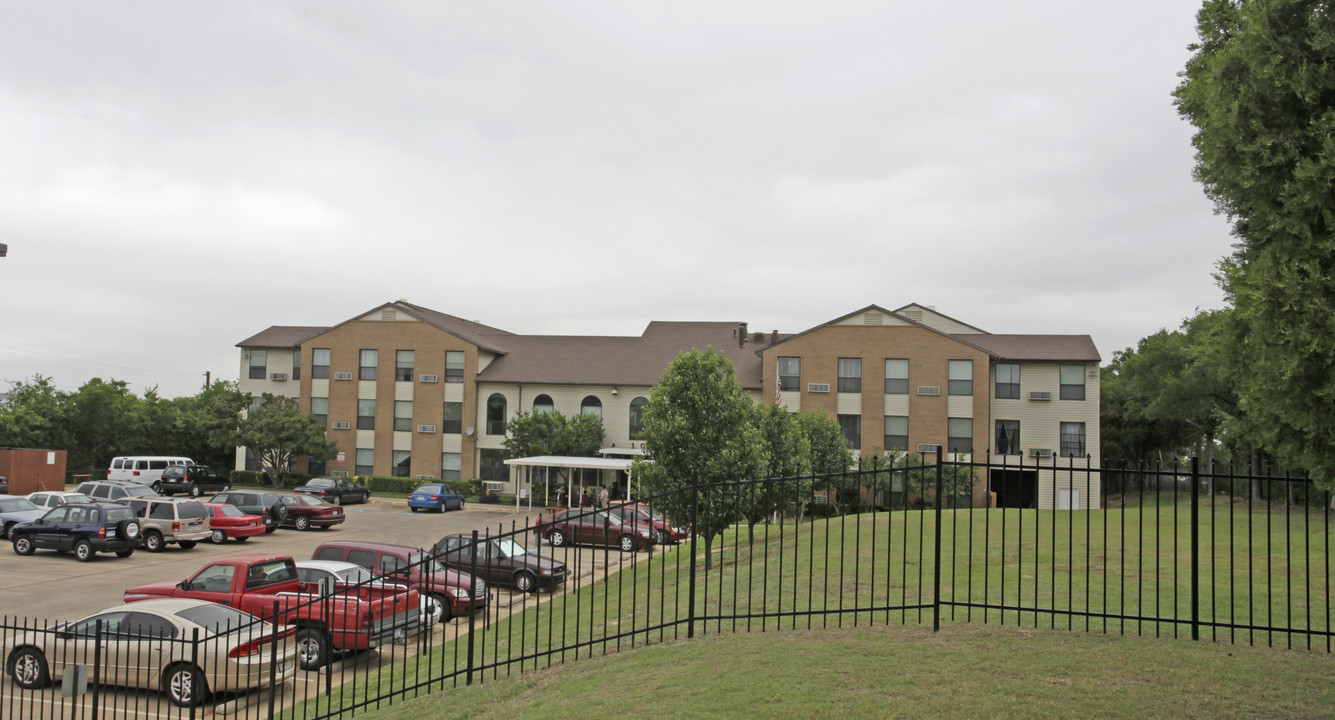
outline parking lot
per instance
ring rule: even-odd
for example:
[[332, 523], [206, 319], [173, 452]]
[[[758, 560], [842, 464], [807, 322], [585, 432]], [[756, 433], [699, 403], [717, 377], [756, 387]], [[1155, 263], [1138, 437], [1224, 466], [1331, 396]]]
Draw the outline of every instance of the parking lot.
[[29, 557], [17, 556], [7, 542], [0, 546], [0, 615], [48, 620], [73, 620], [120, 603], [124, 589], [146, 582], [185, 579], [211, 560], [234, 555], [261, 553], [309, 560], [318, 544], [330, 540], [364, 540], [407, 545], [427, 549], [445, 534], [489, 529], [494, 533], [531, 524], [540, 512], [537, 508], [516, 514], [513, 506], [503, 507], [471, 504], [461, 511], [410, 513], [405, 501], [374, 498], [370, 503], [345, 506], [347, 521], [328, 530], [314, 529], [302, 532], [287, 528], [240, 543], [233, 540], [221, 545], [204, 542], [187, 551], [171, 544], [158, 554], [140, 549], [127, 559], [101, 553], [94, 562], [78, 562], [73, 554], [41, 550]]

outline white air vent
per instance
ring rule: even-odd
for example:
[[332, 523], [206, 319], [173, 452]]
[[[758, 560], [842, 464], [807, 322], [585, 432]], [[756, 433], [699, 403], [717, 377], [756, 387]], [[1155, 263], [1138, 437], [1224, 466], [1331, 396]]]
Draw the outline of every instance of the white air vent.
[[830, 392], [830, 384], [826, 383], [824, 384], [816, 383], [808, 383], [808, 392], [817, 393], [826, 393]]
[[348, 471], [342, 470], [337, 470], [329, 473], [329, 475], [337, 477], [348, 477], [349, 475]]
[[917, 386], [917, 394], [920, 396], [939, 396], [941, 393], [941, 388], [938, 386]]
[[415, 479], [424, 480], [431, 480], [435, 479], [435, 476], [431, 475], [420, 474], [415, 476]]
[[920, 454], [935, 454], [939, 448], [938, 444], [926, 443], [918, 443], [916, 446], [916, 452]]
[[433, 424], [430, 425], [426, 424], [420, 424], [416, 426], [419, 433], [437, 433], [437, 426]]
[[504, 483], [497, 481], [483, 481], [483, 485], [485, 489], [495, 492], [498, 492], [502, 490]]
[[1053, 450], [1046, 448], [1030, 448], [1029, 453], [1030, 457], [1051, 457]]
[[334, 372], [334, 380], [352, 380], [352, 372]]
[[271, 373], [268, 379], [275, 381], [286, 381], [288, 378], [288, 373]]
[[346, 421], [336, 421], [332, 423], [332, 428], [336, 430], [346, 430], [351, 428], [350, 422]]
[[419, 377], [419, 381], [425, 383], [434, 383], [439, 381], [439, 376], [436, 374], [421, 374]]
[[1050, 401], [1052, 398], [1052, 393], [1049, 391], [1029, 391], [1029, 400], [1046, 401]]

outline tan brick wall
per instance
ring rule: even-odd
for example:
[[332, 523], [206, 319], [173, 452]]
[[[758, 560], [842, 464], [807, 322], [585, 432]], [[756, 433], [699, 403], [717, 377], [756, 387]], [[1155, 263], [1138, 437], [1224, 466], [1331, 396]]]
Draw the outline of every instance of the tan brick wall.
[[[465, 351], [463, 402], [464, 428], [473, 423], [468, 420], [476, 415], [477, 395], [473, 380], [477, 372], [477, 346], [424, 322], [356, 320], [339, 326], [302, 344], [302, 396], [309, 399], [311, 388], [310, 365], [314, 348], [330, 349], [329, 414], [330, 427], [335, 420], [352, 422], [352, 430], [329, 430], [329, 436], [345, 454], [346, 462], [329, 461], [326, 469], [354, 472], [356, 456], [356, 429], [360, 349], [373, 349], [379, 352], [376, 386], [375, 458], [373, 472], [378, 475], [391, 475], [392, 464], [396, 353], [400, 350], [414, 350], [414, 364], [411, 475], [423, 474], [440, 477], [443, 434], [416, 433], [417, 424], [441, 425], [443, 420], [445, 353], [449, 351]], [[467, 479], [476, 476], [476, 453], [472, 443], [464, 439], [461, 455], [461, 478]], [[441, 381], [434, 383], [417, 382], [422, 373], [438, 374]], [[334, 372], [352, 372], [353, 381], [332, 380]], [[309, 401], [302, 405], [303, 412], [309, 411]]]
[[[778, 357], [801, 357], [801, 408], [822, 407], [833, 417], [836, 413], [839, 358], [862, 358], [862, 452], [865, 456], [884, 443], [884, 360], [891, 358], [907, 358], [909, 362], [909, 446], [911, 451], [919, 442], [945, 444], [947, 440], [948, 360], [973, 360], [974, 366], [972, 413], [974, 455], [982, 456], [990, 443], [988, 427], [990, 389], [989, 380], [989, 355], [953, 339], [921, 327], [890, 327], [826, 326], [789, 340], [763, 352], [765, 403], [773, 404]], [[915, 389], [920, 385], [940, 386], [940, 396], [918, 396]], [[831, 393], [809, 393], [807, 383], [829, 383]]]

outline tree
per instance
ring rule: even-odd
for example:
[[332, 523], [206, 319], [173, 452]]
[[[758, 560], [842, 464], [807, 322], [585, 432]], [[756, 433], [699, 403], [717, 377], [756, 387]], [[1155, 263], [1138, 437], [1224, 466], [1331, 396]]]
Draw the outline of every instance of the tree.
[[[808, 454], [805, 460], [804, 473], [818, 475], [841, 473], [847, 470], [851, 461], [851, 448], [836, 419], [823, 409], [810, 408], [799, 411], [795, 416], [795, 421], [804, 440]], [[812, 481], [808, 478], [800, 483], [797, 489], [798, 523], [804, 519], [807, 504], [812, 496]]]
[[569, 418], [558, 411], [529, 413], [521, 412], [508, 422], [503, 445], [511, 458], [517, 458], [548, 455], [570, 457], [592, 457], [601, 449], [605, 440], [605, 432], [600, 416], [581, 414]]
[[176, 408], [176, 424], [172, 427], [170, 447], [173, 453], [188, 456], [198, 463], [224, 469], [234, 463], [236, 434], [240, 415], [249, 403], [248, 395], [239, 391], [235, 381], [216, 381], [196, 396], [177, 398], [172, 401]]
[[1236, 241], [1234, 253], [1220, 264], [1219, 280], [1233, 309], [1228, 358], [1246, 421], [1267, 448], [1306, 469], [1327, 489], [1335, 485], [1335, 434], [1329, 433], [1329, 419], [1335, 410], [1335, 139], [1335, 16], [1327, 3], [1314, 0], [1208, 0], [1198, 15], [1198, 39], [1175, 94], [1178, 111], [1198, 129], [1192, 141], [1196, 151], [1195, 174], [1218, 211], [1230, 219]]
[[754, 543], [754, 526], [784, 508], [793, 500], [793, 483], [804, 483], [798, 477], [806, 473], [810, 455], [810, 445], [798, 424], [796, 416], [781, 406], [769, 406], [752, 403], [751, 408], [751, 420], [758, 432], [765, 458], [765, 466], [760, 477], [772, 479], [781, 478], [792, 478], [792, 480], [754, 483], [747, 488], [742, 499], [741, 512], [748, 525], [748, 543]]
[[48, 449], [68, 449], [67, 421], [68, 395], [55, 388], [50, 378], [34, 375], [31, 381], [19, 381], [12, 386], [4, 401], [0, 403], [0, 447]]
[[95, 471], [109, 467], [111, 457], [134, 454], [163, 454], [156, 448], [149, 446], [148, 439], [156, 434], [146, 427], [140, 400], [129, 391], [127, 383], [117, 380], [106, 381], [93, 377], [70, 396], [67, 414], [68, 440], [67, 467]]
[[[694, 517], [694, 531], [703, 537], [706, 548], [706, 570], [712, 565], [712, 541], [739, 519], [743, 495], [738, 482], [762, 477], [767, 463], [759, 430], [751, 421], [752, 402], [737, 382], [731, 361], [711, 348], [704, 352], [695, 349], [677, 356], [654, 387], [643, 416], [646, 458], [636, 459], [633, 469], [657, 509], [681, 524]], [[698, 507], [692, 486], [701, 483]]]
[[310, 415], [302, 416], [289, 398], [264, 392], [259, 406], [250, 410], [240, 421], [235, 443], [250, 448], [257, 456], [261, 466], [274, 487], [283, 487], [291, 463], [298, 457], [304, 455], [318, 461], [332, 459], [337, 453], [337, 445], [326, 439], [326, 427]]

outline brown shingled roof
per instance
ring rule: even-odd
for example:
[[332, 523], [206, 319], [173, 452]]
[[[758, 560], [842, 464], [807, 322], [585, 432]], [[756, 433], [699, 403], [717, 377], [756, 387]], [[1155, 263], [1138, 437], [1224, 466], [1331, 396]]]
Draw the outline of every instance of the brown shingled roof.
[[303, 340], [328, 330], [328, 327], [299, 326], [272, 326], [265, 330], [236, 344], [236, 347], [245, 347], [264, 348], [268, 347], [297, 348]]
[[1003, 360], [1095, 362], [1100, 362], [1101, 358], [1091, 337], [1087, 335], [1011, 335], [982, 334], [976, 335], [953, 336], [964, 342], [971, 344], [996, 355]]
[[557, 384], [651, 386], [657, 384], [663, 372], [679, 353], [695, 349], [704, 350], [711, 346], [733, 361], [738, 382], [746, 389], [759, 389], [761, 385], [761, 368], [753, 340], [748, 339], [745, 347], [739, 347], [734, 332], [740, 323], [700, 322], [655, 322], [650, 323], [640, 337], [575, 336], [507, 336], [504, 341], [509, 352], [491, 363], [477, 378], [478, 382], [513, 382]]

